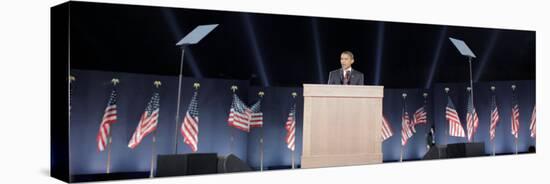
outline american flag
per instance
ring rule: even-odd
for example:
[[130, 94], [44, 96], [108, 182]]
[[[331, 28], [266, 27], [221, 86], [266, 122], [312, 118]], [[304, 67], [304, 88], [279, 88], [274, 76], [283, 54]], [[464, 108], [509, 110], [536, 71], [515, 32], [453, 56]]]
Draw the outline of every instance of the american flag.
[[249, 123], [251, 128], [255, 128], [262, 127], [263, 123], [263, 114], [261, 111], [261, 103], [262, 99], [260, 98], [259, 100], [246, 111], [249, 117]]
[[412, 131], [415, 133], [416, 133], [415, 126], [419, 124], [426, 124], [427, 122], [427, 113], [425, 109], [425, 106], [422, 106], [414, 113], [412, 122], [411, 127]]
[[493, 141], [496, 136], [496, 128], [500, 120], [500, 118], [497, 105], [496, 102], [496, 97], [494, 94], [492, 97], [491, 109], [490, 126], [490, 140]]
[[513, 96], [513, 105], [512, 109], [511, 126], [511, 132], [515, 138], [516, 139], [518, 139], [519, 129], [520, 124], [519, 119], [519, 105], [515, 96], [514, 94]]
[[117, 119], [117, 92], [114, 88], [111, 93], [110, 97], [108, 101], [107, 106], [104, 111], [104, 114], [102, 120], [100, 124], [99, 131], [97, 135], [98, 149], [99, 151], [103, 151], [106, 147], [108, 142], [108, 140], [110, 133], [110, 128], [111, 124], [116, 123]]
[[246, 112], [251, 110], [239, 99], [239, 98], [235, 93], [233, 96], [233, 101], [230, 110], [228, 121], [229, 126], [232, 126], [238, 129], [247, 132], [251, 131], [250, 130], [249, 117], [249, 113]]
[[446, 107], [446, 120], [448, 121], [449, 125], [449, 134], [450, 136], [459, 137], [464, 137], [466, 136], [463, 128], [460, 121], [458, 114], [450, 97], [448, 97], [448, 103]]
[[387, 140], [389, 138], [393, 135], [393, 132], [391, 128], [389, 120], [383, 115], [382, 118], [382, 130], [381, 134], [383, 141]]
[[129, 147], [133, 149], [140, 144], [144, 137], [145, 137], [152, 132], [156, 130], [158, 121], [159, 113], [159, 102], [160, 98], [159, 93], [155, 92], [154, 92], [152, 97], [148, 103], [147, 107], [146, 108], [141, 117], [137, 127], [130, 140], [128, 146]]
[[411, 129], [410, 123], [410, 119], [407, 111], [404, 110], [404, 112], [402, 118], [402, 132], [401, 130], [402, 135], [401, 144], [402, 146], [406, 145], [409, 138], [413, 136], [413, 133]]
[[296, 120], [295, 122], [296, 105], [294, 104], [291, 108], [286, 122], [285, 124], [285, 128], [287, 132], [286, 139], [287, 146], [290, 150], [294, 151], [295, 149], [295, 132]]
[[184, 141], [190, 148], [195, 153], [198, 149], [198, 142], [199, 126], [198, 128], [199, 119], [198, 96], [198, 92], [195, 91], [190, 103], [180, 130], [183, 137], [184, 137]]
[[467, 108], [468, 108], [466, 118], [467, 122], [467, 126], [468, 140], [469, 142], [473, 141], [473, 138], [477, 130], [479, 122], [478, 116], [473, 103], [473, 96], [470, 94], [469, 96]]
[[536, 137], [536, 104], [533, 108], [532, 116], [531, 117], [530, 129], [531, 133], [530, 131], [530, 136], [534, 138]]

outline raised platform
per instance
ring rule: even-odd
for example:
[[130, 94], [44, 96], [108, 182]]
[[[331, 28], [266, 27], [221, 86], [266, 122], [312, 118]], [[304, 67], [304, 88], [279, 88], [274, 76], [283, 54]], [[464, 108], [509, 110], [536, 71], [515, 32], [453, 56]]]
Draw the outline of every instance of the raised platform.
[[123, 172], [119, 173], [113, 173], [107, 174], [103, 173], [99, 174], [91, 174], [73, 175], [70, 177], [70, 181], [73, 182], [85, 182], [98, 181], [115, 180], [134, 179], [145, 178], [149, 178], [149, 176], [150, 172]]

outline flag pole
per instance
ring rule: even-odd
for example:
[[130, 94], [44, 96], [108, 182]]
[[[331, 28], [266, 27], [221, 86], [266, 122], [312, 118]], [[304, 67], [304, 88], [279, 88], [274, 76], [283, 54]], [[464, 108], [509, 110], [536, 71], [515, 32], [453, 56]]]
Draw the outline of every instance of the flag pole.
[[[112, 134], [111, 136], [110, 126], [109, 128], [109, 133], [107, 141], [108, 142], [107, 149], [107, 160], [106, 173], [109, 174], [110, 174], [110, 170], [111, 154]], [[111, 81], [112, 85], [113, 83], [113, 89], [119, 83], [119, 79], [117, 78], [113, 78]]]
[[[515, 147], [515, 154], [518, 154], [518, 147], [519, 131], [519, 122], [516, 128]], [[516, 85], [512, 85], [511, 88], [512, 88], [513, 104], [514, 102], [513, 106], [516, 104], [517, 103], [519, 107], [519, 101], [518, 103], [516, 97], [515, 93]], [[514, 121], [514, 114], [513, 117], [512, 121]], [[515, 107], [513, 107], [511, 107], [513, 108]], [[514, 113], [513, 111], [512, 113]]]
[[[403, 144], [401, 144], [400, 153], [400, 160], [398, 161], [402, 162], [403, 160]], [[403, 136], [403, 135], [404, 134], [400, 135]]]
[[260, 146], [260, 171], [263, 171], [263, 127], [262, 125], [260, 132], [261, 130], [260, 135], [261, 133], [260, 138], [260, 142], [259, 140]]
[[[428, 134], [430, 131], [430, 127], [432, 126], [428, 126], [429, 119], [428, 115], [427, 100], [428, 93], [424, 92], [423, 94], [424, 100], [424, 110], [426, 114], [426, 122], [425, 124], [426, 138]], [[427, 145], [426, 147], [426, 154], [429, 150], [428, 146]], [[430, 143], [425, 143], [428, 145]]]
[[[444, 123], [444, 128], [446, 124], [447, 128], [447, 129], [443, 131], [445, 132], [444, 145], [447, 145], [448, 143], [448, 137], [450, 136], [449, 133], [449, 122], [445, 122], [447, 123]], [[444, 89], [446, 94], [449, 99], [448, 93], [450, 89], [447, 87], [445, 88]]]
[[[73, 86], [72, 82], [75, 81], [75, 76], [74, 76], [70, 74], [71, 72], [70, 68], [71, 64], [70, 59], [70, 46], [68, 49], [68, 61], [69, 59], [68, 66], [68, 71], [67, 71], [69, 75], [68, 78], [68, 94], [69, 92], [68, 99], [68, 103], [69, 109], [68, 107], [67, 126], [69, 131], [67, 136], [70, 137], [71, 137], [70, 129], [71, 127], [71, 119], [72, 99], [72, 92]], [[71, 154], [71, 149], [68, 149], [67, 154], [68, 154], [68, 158], [67, 158], [70, 162], [72, 153]], [[70, 172], [71, 169], [71, 165], [69, 161], [68, 168]], [[70, 145], [71, 142], [69, 138], [67, 143]], [[70, 30], [68, 34], [70, 37]], [[70, 39], [68, 40], [69, 44], [70, 44]]]
[[109, 174], [110, 174], [110, 167], [111, 153], [111, 149], [112, 139], [110, 134], [109, 132], [108, 140], [107, 153], [108, 151], [107, 160], [106, 173]]
[[[468, 56], [469, 64], [470, 82], [470, 89], [472, 89], [468, 92], [470, 92], [470, 96], [472, 100], [472, 108], [475, 108], [474, 101], [474, 94], [472, 73], [472, 57], [470, 56]], [[475, 130], [474, 132], [475, 127], [476, 126], [472, 125], [472, 139], [468, 142], [473, 142], [475, 139]], [[473, 117], [473, 114], [472, 115]]]
[[[294, 155], [295, 150], [293, 148], [291, 151], [291, 163], [292, 169], [295, 169], [295, 153]], [[296, 113], [295, 106], [294, 109], [293, 119], [294, 123], [294, 136], [296, 136], [295, 132], [296, 128]], [[294, 106], [296, 105], [296, 101], [295, 99], [297, 95], [297, 93], [296, 92], [292, 92], [293, 99], [294, 103]], [[294, 140], [294, 145], [296, 144]], [[295, 146], [294, 147], [295, 149]]]
[[291, 150], [291, 165], [292, 167], [290, 168], [295, 169], [295, 161], [294, 150]]
[[[233, 128], [229, 127], [230, 135], [230, 154], [233, 153], [234, 139], [234, 133], [235, 131], [231, 129]], [[238, 91], [238, 87], [236, 85], [232, 85], [231, 88], [231, 89], [233, 93], [234, 95], [237, 89]]]
[[[260, 137], [259, 141], [260, 151], [260, 171], [263, 171], [263, 153], [264, 155], [263, 150], [264, 152], [263, 143], [263, 114], [262, 116], [262, 126], [260, 130]], [[263, 98], [264, 94], [263, 90], [262, 92], [261, 90], [258, 94], [260, 98]]]
[[152, 143], [151, 159], [150, 164], [150, 178], [153, 178], [154, 176], [154, 162], [155, 158], [156, 144], [156, 130], [153, 132]]
[[[403, 105], [402, 118], [402, 122], [403, 124], [403, 121], [405, 110], [406, 101], [407, 93], [403, 93], [402, 95], [403, 99]], [[403, 160], [404, 145], [402, 142], [401, 146], [400, 153], [400, 162], [404, 161]], [[403, 132], [402, 134], [401, 132], [402, 140], [403, 142], [404, 137], [403, 136]], [[402, 124], [402, 129], [403, 129], [403, 125]], [[403, 130], [402, 130], [402, 132], [405, 131]], [[409, 126], [408, 124], [407, 126]], [[408, 137], [407, 138], [408, 140]]]
[[[495, 125], [495, 130], [492, 140], [491, 137], [491, 128], [493, 121], [492, 122], [493, 116], [493, 101], [495, 101], [495, 89], [496, 89], [495, 86], [491, 86], [491, 90], [492, 94], [491, 99], [491, 104], [489, 108], [489, 119], [491, 120], [489, 124], [489, 139], [491, 139], [491, 143], [493, 148], [493, 156], [495, 156], [495, 145], [496, 133], [496, 129], [497, 127]], [[495, 102], [495, 106], [496, 106], [496, 102]]]
[[[489, 111], [490, 115], [490, 119], [492, 119], [492, 114], [493, 106], [492, 108], [493, 101], [495, 101], [495, 105], [496, 107], [495, 90], [495, 86], [491, 86], [490, 88], [492, 92], [491, 106]], [[494, 136], [491, 141], [492, 145], [492, 153], [493, 151], [492, 155], [495, 156], [495, 146], [496, 130], [496, 123], [495, 125]], [[491, 132], [491, 128], [492, 120], [491, 123], [488, 125], [490, 126], [489, 128]]]
[[[467, 120], [467, 133], [472, 135], [471, 141], [468, 137], [468, 136], [467, 134], [468, 143], [469, 143], [473, 142], [474, 138], [474, 131], [472, 130], [474, 130], [473, 126], [475, 125], [472, 125], [472, 129], [470, 130], [468, 130], [468, 124], [469, 124]], [[468, 97], [467, 102], [468, 105], [471, 97], [472, 99], [472, 107], [473, 105], [473, 96], [470, 96], [473, 94], [469, 94], [470, 97]], [[467, 87], [466, 89], [467, 93], [470, 93], [472, 91], [472, 87]], [[468, 113], [469, 111], [469, 107], [467, 107], [467, 114], [470, 114]]]
[[229, 127], [230, 129], [230, 148], [229, 152], [230, 154], [233, 153], [234, 136], [234, 132], [236, 132]]
[[[154, 162], [155, 158], [156, 144], [156, 130], [154, 130], [152, 138], [152, 148], [151, 153], [150, 170], [150, 178], [153, 178], [154, 176]], [[154, 81], [154, 84], [157, 89], [161, 86], [161, 82], [159, 81]]]
[[518, 134], [518, 138], [515, 139], [515, 154], [518, 154], [518, 144], [519, 132]]
[[518, 138], [515, 139], [515, 154], [518, 154], [518, 145], [519, 131], [518, 131], [517, 135], [518, 133]]
[[179, 122], [180, 103], [181, 93], [182, 79], [183, 67], [184, 53], [184, 49], [185, 49], [182, 45], [181, 50], [182, 50], [181, 57], [179, 74], [178, 85], [177, 107], [176, 110], [175, 124], [174, 143], [174, 154], [177, 154], [178, 140], [178, 135], [179, 125], [178, 120]]

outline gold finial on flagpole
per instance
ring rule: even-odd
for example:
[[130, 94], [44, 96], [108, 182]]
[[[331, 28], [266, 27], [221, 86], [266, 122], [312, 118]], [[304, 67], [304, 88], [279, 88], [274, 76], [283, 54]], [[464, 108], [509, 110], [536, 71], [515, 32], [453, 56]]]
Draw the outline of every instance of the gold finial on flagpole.
[[[444, 143], [445, 144], [449, 143], [448, 142], [448, 137], [449, 135], [447, 131], [443, 131], [445, 132]], [[446, 94], [448, 95], [448, 93], [450, 90], [450, 88], [446, 87], [444, 89]], [[450, 98], [450, 96], [447, 97]]]
[[111, 81], [111, 83], [114, 85], [112, 86], [116, 86], [119, 82], [120, 83], [119, 79], [117, 78], [113, 78]]
[[71, 75], [69, 75], [69, 82], [72, 83], [70, 82], [75, 81], [75, 76]]
[[160, 88], [158, 87], [162, 85], [161, 81], [154, 81], [154, 85], [156, 88]]
[[236, 85], [232, 85], [231, 88], [231, 89], [233, 92], [234, 94], [237, 89], [238, 91], [238, 87]]
[[262, 97], [264, 96], [264, 92], [263, 91], [259, 91], [258, 94], [261, 98]]
[[195, 90], [199, 90], [197, 89], [200, 88], [200, 83], [196, 82], [193, 84], [193, 88], [194, 86]]

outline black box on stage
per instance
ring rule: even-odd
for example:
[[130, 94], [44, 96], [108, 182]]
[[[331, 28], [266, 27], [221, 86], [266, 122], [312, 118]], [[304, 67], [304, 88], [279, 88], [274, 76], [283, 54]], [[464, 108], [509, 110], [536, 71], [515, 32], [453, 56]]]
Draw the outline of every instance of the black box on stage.
[[218, 158], [216, 153], [191, 153], [193, 154], [170, 155], [159, 155], [157, 158], [157, 171], [156, 176], [160, 177], [171, 176], [195, 175], [198, 174], [208, 174], [217, 173]]
[[185, 155], [159, 155], [157, 158], [157, 171], [156, 176], [179, 176], [184, 175], [187, 171], [187, 156]]
[[437, 159], [445, 158], [447, 157], [447, 153], [446, 151], [447, 145], [435, 145], [437, 146], [432, 146], [424, 156], [423, 158], [424, 160]]
[[485, 148], [484, 143], [480, 142], [476, 143], [461, 143], [451, 144], [447, 145], [447, 158], [457, 158], [466, 157], [481, 156], [485, 155]]
[[207, 174], [217, 173], [217, 167], [218, 159], [217, 154], [213, 153], [196, 153], [194, 154], [186, 154], [187, 156], [187, 171], [186, 175]]
[[218, 172], [220, 173], [224, 173], [239, 172], [252, 171], [252, 170], [248, 164], [240, 159], [236, 156], [232, 154], [230, 154], [230, 155], [218, 158]]

